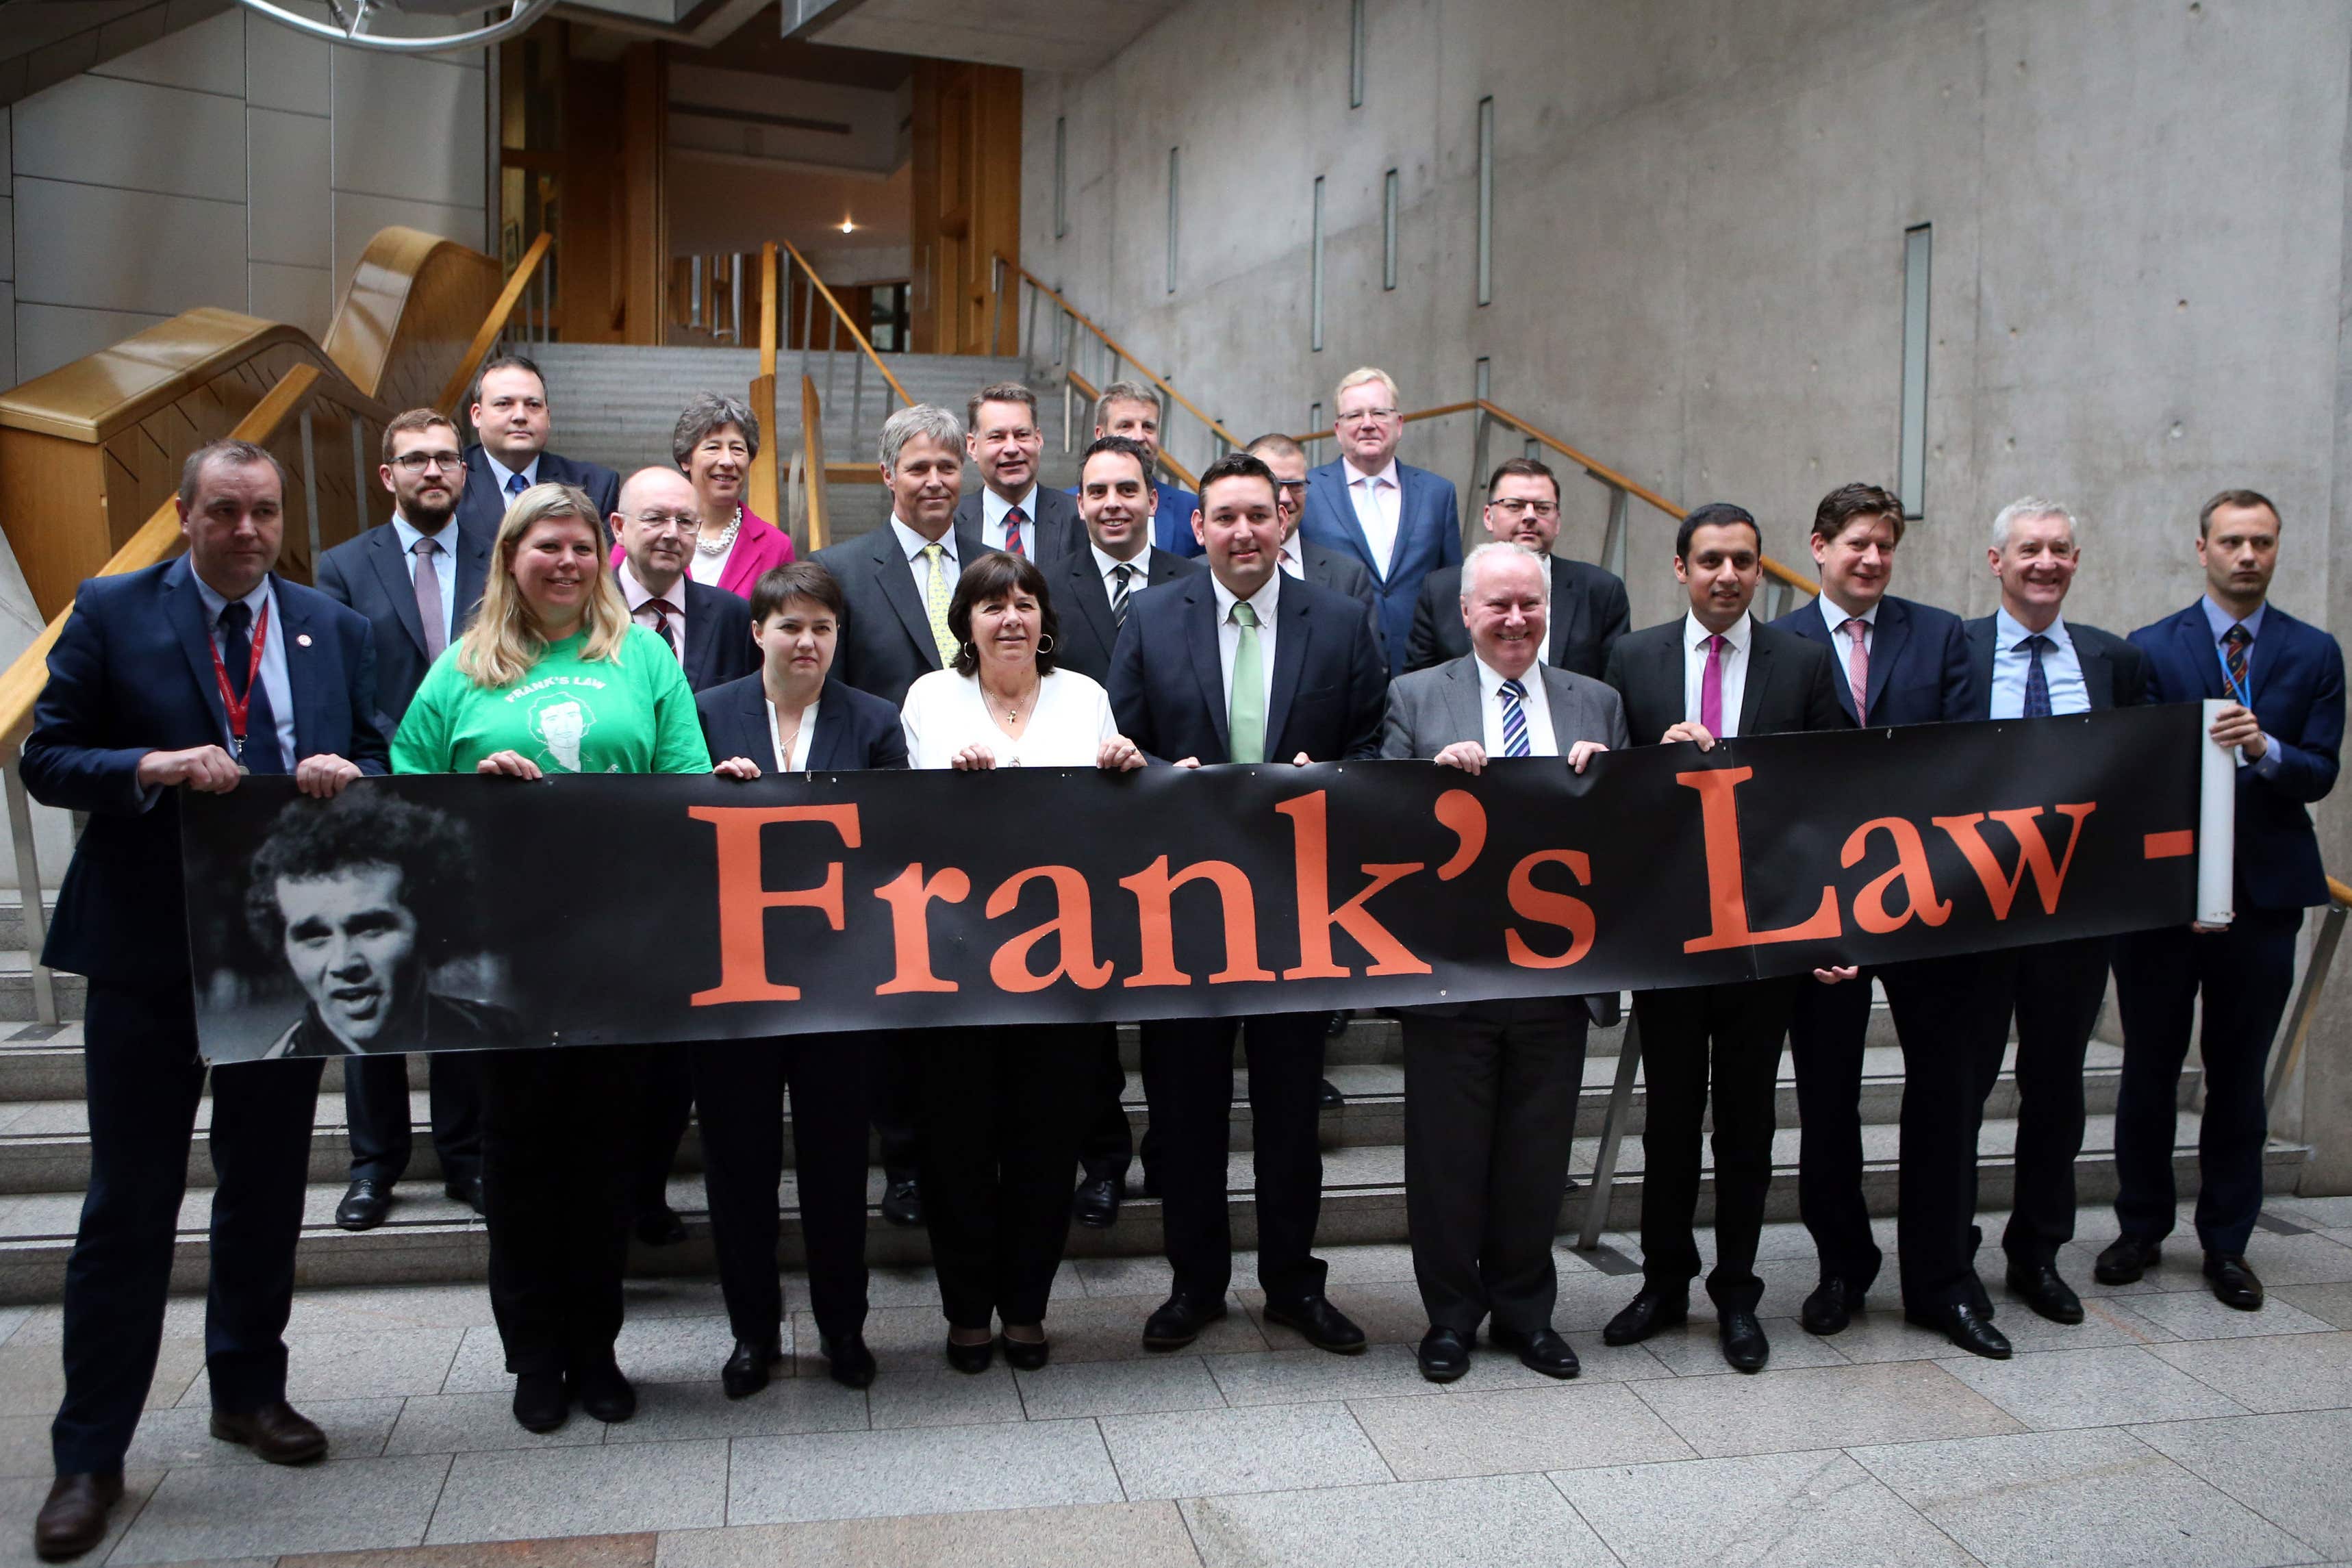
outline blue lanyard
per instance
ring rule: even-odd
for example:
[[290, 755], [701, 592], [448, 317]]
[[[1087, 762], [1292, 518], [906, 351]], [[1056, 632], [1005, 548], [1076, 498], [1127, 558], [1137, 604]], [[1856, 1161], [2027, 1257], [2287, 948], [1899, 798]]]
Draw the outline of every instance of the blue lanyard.
[[[2215, 651], [2221, 668], [2225, 685], [2232, 699], [2242, 706], [2251, 710], [2250, 686], [2242, 687], [2239, 684], [2229, 665], [2226, 650], [2217, 643]], [[2249, 669], [2251, 657], [2249, 643]]]

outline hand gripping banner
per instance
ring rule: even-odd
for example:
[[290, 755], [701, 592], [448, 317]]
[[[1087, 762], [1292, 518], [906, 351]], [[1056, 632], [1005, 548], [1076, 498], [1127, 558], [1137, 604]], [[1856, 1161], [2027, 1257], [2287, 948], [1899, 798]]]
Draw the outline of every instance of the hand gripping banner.
[[1420, 761], [1136, 771], [1024, 770], [777, 775], [747, 784], [707, 776], [365, 779], [331, 804], [299, 797], [288, 779], [247, 777], [230, 794], [183, 801], [186, 886], [200, 1037], [206, 1058], [735, 1038], [804, 1032], [1257, 1014], [1679, 986], [1922, 958], [2186, 922], [2197, 914], [2203, 720], [2194, 704], [2033, 720], [1784, 736], [1636, 749], [1599, 756], [1580, 777], [1551, 759], [1494, 763], [1477, 778]]

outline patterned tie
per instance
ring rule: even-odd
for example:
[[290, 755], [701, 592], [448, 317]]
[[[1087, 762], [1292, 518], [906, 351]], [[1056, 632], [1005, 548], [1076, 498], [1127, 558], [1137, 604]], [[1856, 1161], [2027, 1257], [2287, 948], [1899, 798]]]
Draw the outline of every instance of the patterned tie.
[[2053, 713], [2043, 659], [2044, 650], [2054, 650], [2054, 641], [2044, 635], [2037, 633], [2028, 637], [2019, 646], [2029, 652], [2029, 660], [2021, 713], [2024, 718], [2048, 717]]
[[438, 657], [446, 646], [447, 633], [435, 559], [441, 547], [431, 538], [420, 537], [414, 547], [415, 563], [413, 584], [428, 662]]
[[677, 638], [668, 618], [676, 609], [666, 598], [656, 597], [647, 600], [640, 608], [640, 613], [653, 616], [650, 626], [663, 639], [675, 656], [682, 660], [682, 651]]
[[947, 614], [951, 596], [944, 565], [944, 550], [940, 544], [934, 542], [924, 546], [921, 552], [929, 561], [927, 589], [927, 614], [941, 668], [950, 667], [956, 658], [957, 644], [948, 626]]
[[[267, 686], [265, 682], [254, 681], [249, 697], [244, 749], [239, 761], [252, 773], [282, 773], [289, 771], [278, 743], [277, 726]], [[225, 606], [218, 620], [222, 659], [233, 692], [240, 699], [247, 699], [248, 679], [254, 673], [251, 631], [254, 612], [244, 601], [235, 601]]]
[[2231, 626], [2221, 638], [2231, 689], [2231, 700], [2244, 702], [2251, 693], [2249, 648], [2253, 637], [2242, 624]]
[[1129, 563], [1120, 563], [1114, 566], [1113, 574], [1115, 581], [1111, 597], [1111, 607], [1115, 624], [1122, 627], [1128, 614], [1131, 578], [1136, 569]]
[[1706, 638], [1707, 656], [1703, 672], [1700, 694], [1700, 724], [1712, 735], [1721, 738], [1722, 694], [1722, 657], [1727, 639], [1718, 633]]
[[1016, 505], [1007, 510], [1004, 520], [1005, 550], [1009, 552], [1025, 559], [1026, 555], [1021, 529], [1027, 520], [1022, 509]]
[[1850, 639], [1848, 674], [1854, 711], [1858, 721], [1867, 721], [1868, 656], [1866, 643], [1867, 623], [1858, 617], [1848, 617], [1840, 627]]
[[505, 486], [505, 492], [510, 497], [520, 496], [529, 486], [529, 481], [521, 472], [511, 473]]
[[1234, 660], [1229, 701], [1229, 759], [1235, 763], [1263, 763], [1265, 756], [1265, 696], [1258, 618], [1255, 608], [1246, 602], [1236, 602], [1230, 615], [1239, 632]]
[[1523, 704], [1527, 693], [1525, 685], [1517, 678], [1501, 682], [1500, 689], [1503, 704], [1504, 755], [1512, 758], [1527, 757], [1532, 754]]

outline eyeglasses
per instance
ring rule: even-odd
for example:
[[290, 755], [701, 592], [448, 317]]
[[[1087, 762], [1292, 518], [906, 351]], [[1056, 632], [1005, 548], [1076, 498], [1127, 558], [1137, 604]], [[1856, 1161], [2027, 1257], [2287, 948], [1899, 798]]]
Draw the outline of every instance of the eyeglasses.
[[1297, 480], [1276, 480], [1277, 491], [1294, 500], [1304, 497], [1309, 487], [1309, 481], [1304, 479]]
[[393, 458], [392, 464], [411, 474], [420, 474], [430, 468], [456, 471], [463, 468], [463, 458], [455, 451], [437, 452], [408, 452]]
[[656, 511], [638, 514], [634, 521], [642, 527], [659, 532], [673, 530], [688, 532], [698, 531], [701, 524], [699, 517], [692, 513], [665, 513]]
[[1488, 507], [1502, 511], [1507, 516], [1515, 520], [1531, 511], [1538, 519], [1548, 521], [1558, 518], [1560, 509], [1557, 502], [1532, 500], [1517, 498], [1504, 498], [1488, 501]]
[[1375, 407], [1338, 415], [1337, 423], [1343, 426], [1375, 424], [1397, 418], [1401, 411], [1392, 407]]

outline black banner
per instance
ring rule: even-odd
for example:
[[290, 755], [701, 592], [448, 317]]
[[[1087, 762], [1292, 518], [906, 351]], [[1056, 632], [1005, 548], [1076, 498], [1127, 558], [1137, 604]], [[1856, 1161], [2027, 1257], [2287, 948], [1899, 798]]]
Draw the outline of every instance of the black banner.
[[1599, 756], [1580, 777], [1555, 760], [1493, 763], [1479, 778], [1418, 762], [1098, 772], [868, 773], [762, 778], [583, 776], [530, 783], [453, 775], [362, 781], [333, 804], [305, 800], [277, 777], [183, 802], [192, 952], [203, 1049], [215, 1062], [280, 1054], [713, 1039], [819, 1030], [1250, 1014], [1688, 985], [2183, 923], [2194, 910], [2201, 717], [2185, 704], [2058, 718], [1656, 746]]

